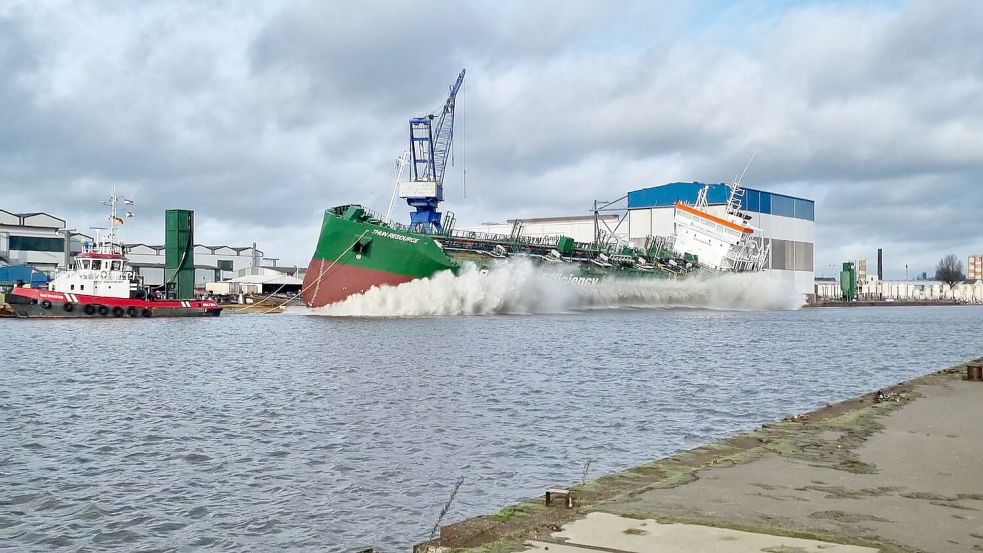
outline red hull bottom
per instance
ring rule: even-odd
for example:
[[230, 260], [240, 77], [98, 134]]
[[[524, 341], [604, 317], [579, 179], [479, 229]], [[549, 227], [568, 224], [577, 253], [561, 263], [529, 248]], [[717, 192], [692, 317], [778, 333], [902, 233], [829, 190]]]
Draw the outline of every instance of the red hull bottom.
[[414, 277], [337, 263], [332, 266], [330, 261], [315, 259], [310, 264], [304, 280], [302, 298], [308, 307], [321, 307], [344, 300], [350, 296], [364, 292], [375, 286], [393, 286], [414, 280]]

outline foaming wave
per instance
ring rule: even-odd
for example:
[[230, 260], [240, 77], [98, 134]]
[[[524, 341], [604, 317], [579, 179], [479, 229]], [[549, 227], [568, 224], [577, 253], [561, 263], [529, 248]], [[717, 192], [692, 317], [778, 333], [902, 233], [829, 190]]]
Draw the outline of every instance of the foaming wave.
[[598, 285], [580, 289], [581, 297], [585, 302], [585, 307], [674, 307], [731, 310], [795, 310], [802, 306], [805, 298], [788, 283], [775, 279], [764, 273], [731, 273], [703, 278], [690, 278], [681, 280], [628, 278], [603, 280]]
[[384, 317], [556, 313], [599, 308], [626, 308], [680, 307], [731, 310], [795, 310], [803, 304], [803, 297], [786, 284], [770, 278], [764, 274], [729, 274], [707, 278], [692, 278], [681, 280], [634, 278], [606, 278], [593, 285], [572, 284], [544, 272], [544, 268], [523, 260], [514, 260], [499, 265], [488, 271], [482, 271], [472, 264], [466, 265], [458, 275], [446, 271], [425, 279], [419, 279], [393, 287], [376, 287], [335, 304], [310, 310], [310, 314], [330, 316], [375, 316]]

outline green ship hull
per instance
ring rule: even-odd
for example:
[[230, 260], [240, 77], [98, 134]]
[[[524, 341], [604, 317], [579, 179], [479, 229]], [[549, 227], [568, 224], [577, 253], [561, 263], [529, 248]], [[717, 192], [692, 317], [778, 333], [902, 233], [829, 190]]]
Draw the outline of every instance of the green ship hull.
[[330, 209], [325, 212], [318, 243], [304, 280], [301, 297], [309, 307], [320, 307], [338, 302], [377, 286], [394, 286], [417, 279], [430, 277], [442, 271], [458, 272], [465, 263], [472, 262], [483, 268], [507, 259], [526, 258], [540, 265], [548, 276], [576, 284], [593, 284], [612, 276], [631, 278], [680, 278], [698, 267], [695, 259], [681, 259], [654, 243], [641, 250], [607, 245], [577, 243], [570, 237], [546, 239], [481, 234], [455, 230], [432, 234], [414, 232], [407, 227], [390, 222], [359, 205], [347, 205]]

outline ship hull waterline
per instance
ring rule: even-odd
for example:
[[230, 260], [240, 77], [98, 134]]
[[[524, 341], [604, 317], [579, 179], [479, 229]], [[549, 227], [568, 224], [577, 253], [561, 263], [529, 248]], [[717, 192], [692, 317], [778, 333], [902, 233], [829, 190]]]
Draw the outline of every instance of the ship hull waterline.
[[71, 294], [24, 288], [15, 288], [7, 297], [8, 306], [17, 318], [132, 318], [181, 317], [218, 317], [223, 309], [214, 302], [198, 300], [168, 300], [156, 301]]
[[314, 259], [310, 264], [304, 281], [302, 298], [308, 307], [321, 307], [342, 301], [353, 295], [363, 293], [374, 287], [395, 286], [417, 279], [415, 277], [340, 263], [333, 263], [328, 260]]

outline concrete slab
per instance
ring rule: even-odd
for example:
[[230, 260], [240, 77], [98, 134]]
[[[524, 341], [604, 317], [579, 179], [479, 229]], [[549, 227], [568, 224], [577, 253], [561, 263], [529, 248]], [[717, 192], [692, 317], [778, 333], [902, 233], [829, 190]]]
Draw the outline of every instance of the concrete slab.
[[585, 518], [566, 525], [553, 538], [567, 540], [562, 544], [539, 542], [527, 542], [531, 547], [526, 553], [546, 551], [553, 553], [596, 553], [599, 549], [607, 552], [642, 553], [741, 553], [755, 552], [776, 553], [877, 553], [877, 549], [812, 540], [755, 533], [690, 524], [662, 524], [654, 520], [642, 520], [603, 513], [591, 513]]
[[836, 451], [835, 434], [823, 432], [810, 446], [818, 452], [813, 460], [770, 454], [745, 464], [701, 470], [694, 481], [674, 488], [649, 490], [631, 498], [603, 506], [605, 511], [695, 520], [709, 524], [719, 521], [752, 528], [777, 527], [799, 531], [846, 536], [878, 543], [892, 543], [910, 549], [940, 553], [959, 553], [983, 550], [983, 423], [983, 383], [953, 380], [937, 385], [922, 385], [915, 388], [920, 397], [878, 420], [883, 427], [852, 452], [864, 470], [851, 471], [823, 465], [823, 451]]

